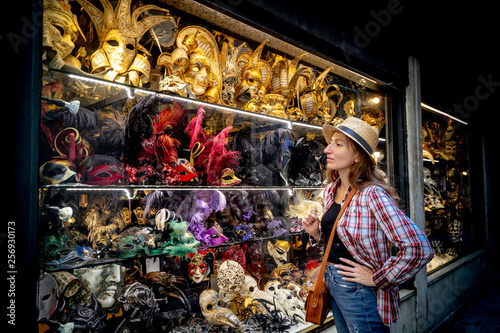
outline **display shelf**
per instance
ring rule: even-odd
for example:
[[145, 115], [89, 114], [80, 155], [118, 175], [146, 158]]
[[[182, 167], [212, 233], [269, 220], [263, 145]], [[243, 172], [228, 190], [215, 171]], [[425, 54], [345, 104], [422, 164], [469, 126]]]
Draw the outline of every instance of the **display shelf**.
[[[254, 125], [261, 125], [264, 131], [269, 130], [278, 125], [290, 129], [294, 127], [303, 130], [317, 130], [321, 131], [322, 126], [308, 123], [303, 121], [286, 119], [281, 118], [271, 115], [253, 112], [241, 109], [175, 95], [166, 91], [160, 91], [113, 82], [94, 76], [84, 73], [75, 73], [70, 70], [51, 69], [45, 76], [46, 82], [60, 82], [65, 86], [65, 90], [70, 90], [66, 94], [68, 99], [74, 99], [79, 101], [81, 106], [86, 108], [93, 109], [102, 108], [112, 104], [123, 103], [128, 99], [150, 95], [156, 95], [164, 97], [166, 102], [182, 104], [184, 108], [191, 110], [197, 110], [201, 107], [209, 111], [216, 112], [225, 116], [234, 115], [240, 116], [235, 121], [235, 128], [239, 128], [246, 121], [250, 121]], [[80, 94], [82, 88], [90, 92], [89, 96]], [[264, 126], [272, 126], [268, 123], [272, 123], [273, 127], [269, 128]]]

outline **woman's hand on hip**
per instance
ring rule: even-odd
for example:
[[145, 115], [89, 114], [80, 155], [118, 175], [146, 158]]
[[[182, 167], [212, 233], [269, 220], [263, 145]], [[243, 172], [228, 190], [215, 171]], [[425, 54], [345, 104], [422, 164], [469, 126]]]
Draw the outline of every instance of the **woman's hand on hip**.
[[359, 264], [356, 262], [347, 259], [341, 258], [340, 260], [347, 265], [334, 265], [338, 269], [338, 273], [345, 276], [343, 279], [347, 281], [355, 282], [366, 286], [373, 287], [377, 287], [372, 277], [373, 271], [369, 267]]

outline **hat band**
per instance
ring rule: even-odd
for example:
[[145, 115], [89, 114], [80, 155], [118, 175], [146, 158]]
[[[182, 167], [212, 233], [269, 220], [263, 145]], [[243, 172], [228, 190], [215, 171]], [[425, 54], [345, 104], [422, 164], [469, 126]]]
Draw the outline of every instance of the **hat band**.
[[336, 127], [338, 128], [338, 129], [353, 137], [369, 154], [372, 154], [373, 151], [369, 144], [366, 141], [366, 140], [357, 133], [351, 129], [347, 127], [341, 125]]

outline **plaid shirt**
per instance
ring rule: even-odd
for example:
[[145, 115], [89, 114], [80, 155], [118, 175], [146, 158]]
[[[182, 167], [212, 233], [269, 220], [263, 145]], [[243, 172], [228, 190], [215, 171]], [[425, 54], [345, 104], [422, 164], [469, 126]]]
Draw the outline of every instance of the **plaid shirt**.
[[[433, 253], [429, 242], [426, 236], [396, 205], [386, 191], [377, 186], [370, 186], [356, 193], [340, 219], [337, 228], [337, 233], [348, 250], [359, 263], [373, 269], [373, 279], [378, 288], [377, 296], [378, 312], [383, 323], [389, 326], [399, 318], [399, 285], [414, 276], [432, 259]], [[327, 185], [324, 192], [323, 212], [327, 212], [333, 202], [336, 189], [340, 182], [336, 181]], [[388, 247], [388, 243], [394, 244], [398, 250], [396, 256], [391, 256]]]

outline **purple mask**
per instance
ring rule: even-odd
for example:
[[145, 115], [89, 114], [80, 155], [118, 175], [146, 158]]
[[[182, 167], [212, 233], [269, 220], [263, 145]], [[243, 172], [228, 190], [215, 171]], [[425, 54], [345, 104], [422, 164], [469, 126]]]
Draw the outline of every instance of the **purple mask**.
[[211, 237], [209, 237], [209, 241], [212, 246], [217, 246], [222, 244], [229, 239], [223, 235], [223, 233], [222, 229], [218, 223], [215, 223], [215, 225], [207, 230], [207, 234]]

